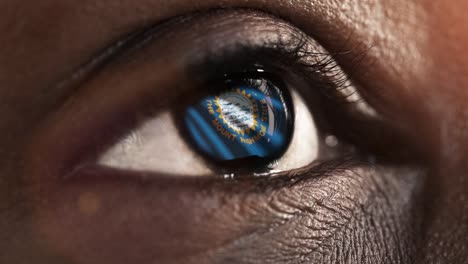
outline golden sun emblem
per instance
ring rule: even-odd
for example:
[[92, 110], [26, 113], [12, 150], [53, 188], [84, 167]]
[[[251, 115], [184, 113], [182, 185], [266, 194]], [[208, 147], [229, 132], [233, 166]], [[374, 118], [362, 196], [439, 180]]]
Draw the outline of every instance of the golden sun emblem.
[[224, 125], [236, 133], [242, 135], [248, 134], [252, 131], [256, 131], [258, 124], [257, 120], [258, 118], [258, 106], [256, 100], [248, 93], [243, 89], [238, 88], [215, 97], [216, 112], [217, 112]]

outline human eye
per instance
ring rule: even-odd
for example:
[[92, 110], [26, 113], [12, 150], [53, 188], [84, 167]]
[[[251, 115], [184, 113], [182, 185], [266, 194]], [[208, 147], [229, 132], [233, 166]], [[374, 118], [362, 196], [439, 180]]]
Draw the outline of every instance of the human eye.
[[158, 113], [155, 117], [143, 122], [139, 128], [133, 131], [103, 154], [97, 162], [102, 165], [115, 168], [152, 171], [175, 175], [214, 175], [219, 174], [230, 177], [240, 173], [249, 174], [269, 174], [304, 167], [316, 160], [318, 153], [318, 135], [311, 113], [302, 97], [294, 89], [290, 92], [286, 85], [267, 73], [257, 65], [255, 70], [246, 70], [241, 73], [220, 74], [219, 79], [210, 80], [207, 85], [212, 88], [197, 95], [193, 93], [182, 95], [174, 108]]
[[[376, 153], [372, 149], [388, 136], [393, 142], [396, 138], [381, 128], [378, 114], [360, 95], [359, 90], [335, 60], [334, 55], [329, 53], [311, 38], [284, 21], [246, 15], [246, 24], [253, 26], [248, 32], [229, 22], [232, 18], [225, 19], [236, 36], [230, 36], [223, 27], [207, 26], [203, 35], [194, 35], [186, 29], [199, 18], [195, 15], [189, 18], [176, 19], [134, 36], [113, 67], [90, 80], [89, 88], [84, 91], [87, 100], [101, 101], [85, 109], [85, 122], [79, 123], [85, 131], [81, 136], [75, 127], [74, 146], [78, 149], [69, 160], [68, 169], [73, 173], [86, 171], [86, 169], [171, 176], [222, 176], [227, 177], [244, 176], [279, 175], [316, 167], [324, 163], [352, 158], [375, 159]], [[380, 131], [380, 141], [360, 138], [371, 125]], [[168, 34], [170, 28], [179, 31], [182, 38], [174, 40], [174, 34]], [[215, 13], [202, 20], [204, 24], [220, 15]], [[173, 56], [185, 51], [182, 58], [165, 55], [162, 50]], [[167, 42], [176, 43], [173, 47], [164, 46]], [[101, 86], [98, 93], [96, 85]]]
[[297, 167], [308, 165], [317, 155], [317, 133], [310, 113], [302, 98], [295, 92], [291, 95], [284, 84], [279, 81], [272, 82], [272, 76], [267, 76], [264, 69], [257, 68], [240, 74], [221, 74], [221, 80], [210, 81], [211, 92], [206, 91], [202, 92], [203, 96], [191, 94], [182, 96], [174, 108], [157, 114], [155, 118], [143, 122], [139, 129], [134, 130], [100, 157], [99, 164], [115, 168], [152, 171], [177, 175], [212, 175], [221, 173], [225, 176], [232, 176], [243, 169], [247, 173], [269, 173], [289, 169], [284, 166]]
[[356, 82], [355, 73], [363, 74], [359, 60], [366, 52], [330, 52], [313, 37], [294, 25], [275, 16], [250, 10], [229, 9], [196, 13], [168, 20], [130, 35], [100, 53], [61, 86], [70, 93], [56, 111], [48, 115], [34, 133], [27, 156], [27, 174], [38, 189], [31, 192], [32, 199], [39, 202], [33, 213], [36, 227], [50, 246], [62, 256], [71, 256], [78, 263], [126, 263], [130, 261], [141, 263], [207, 263], [200, 257], [214, 258], [216, 264], [251, 256], [260, 263], [266, 254], [271, 254], [273, 263], [282, 263], [283, 256], [303, 256], [302, 243], [311, 251], [327, 247], [331, 237], [336, 238], [332, 243], [345, 243], [348, 236], [340, 233], [361, 225], [362, 215], [387, 218], [387, 212], [395, 209], [387, 197], [386, 187], [396, 201], [406, 204], [422, 170], [411, 167], [417, 147], [407, 134], [366, 91], [370, 83]]

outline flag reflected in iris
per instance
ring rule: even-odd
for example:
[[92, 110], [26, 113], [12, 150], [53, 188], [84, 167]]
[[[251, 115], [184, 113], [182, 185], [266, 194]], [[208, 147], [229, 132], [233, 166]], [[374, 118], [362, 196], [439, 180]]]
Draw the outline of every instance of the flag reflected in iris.
[[238, 82], [229, 82], [229, 88], [216, 94], [206, 96], [194, 104], [186, 108], [183, 119], [190, 142], [206, 157], [215, 161], [231, 161], [249, 158], [259, 158], [268, 161], [279, 158], [288, 146], [291, 138], [293, 126], [293, 114], [290, 106], [289, 95], [271, 82], [265, 79], [249, 79]]

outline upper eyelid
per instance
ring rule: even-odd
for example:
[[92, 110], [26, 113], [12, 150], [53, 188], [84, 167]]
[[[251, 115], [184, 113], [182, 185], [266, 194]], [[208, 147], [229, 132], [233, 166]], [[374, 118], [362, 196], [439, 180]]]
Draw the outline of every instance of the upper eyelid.
[[[158, 37], [163, 35], [171, 31], [173, 27], [179, 24], [190, 21], [195, 21], [201, 18], [214, 17], [219, 21], [223, 17], [233, 17], [239, 14], [257, 19], [256, 24], [263, 22], [268, 23], [270, 28], [274, 27], [276, 31], [281, 30], [288, 33], [287, 35], [297, 40], [306, 38], [300, 30], [272, 15], [255, 10], [241, 9], [219, 10], [212, 10], [206, 13], [205, 12], [195, 13], [173, 18], [158, 24], [137, 30], [124, 36], [101, 51], [96, 53], [92, 58], [74, 71], [71, 75], [60, 82], [56, 85], [62, 90], [69, 90], [68, 95], [63, 101], [65, 102], [75, 94], [83, 84], [92, 79], [102, 71], [109, 67], [128, 64], [128, 62], [139, 60], [134, 57], [138, 55], [140, 50], [144, 50], [147, 54], [149, 50], [153, 50], [151, 47], [154, 43], [159, 41]], [[274, 33], [270, 31], [270, 35], [279, 36], [278, 32]], [[278, 43], [278, 40], [270, 40], [271, 43]], [[292, 48], [297, 47], [299, 44], [294, 44]], [[254, 12], [252, 13], [244, 13], [246, 12]]]
[[[144, 47], [147, 43], [150, 46], [156, 36], [155, 33], [164, 31], [163, 29], [171, 29], [171, 26], [185, 20], [189, 20], [201, 16], [215, 16], [221, 14], [233, 14], [237, 13], [245, 15], [247, 12], [251, 15], [258, 16], [259, 19], [264, 20], [271, 24], [275, 24], [275, 28], [282, 28], [291, 34], [294, 33], [298, 36], [302, 34], [303, 36], [316, 40], [314, 32], [319, 35], [322, 33], [327, 33], [327, 28], [326, 23], [313, 26], [308, 26], [300, 23], [300, 19], [295, 19], [286, 15], [281, 17], [276, 16], [277, 12], [271, 13], [271, 9], [255, 8], [233, 7], [226, 9], [222, 8], [204, 9], [190, 13], [163, 18], [164, 20], [148, 26], [148, 25], [138, 27], [131, 32], [122, 34], [120, 38], [101, 50], [94, 53], [95, 55], [86, 61], [69, 75], [56, 84], [54, 90], [59, 90], [64, 91], [55, 107], [50, 110], [51, 114], [56, 111], [79, 91], [82, 86], [82, 84], [95, 77], [102, 69], [106, 69], [107, 65], [111, 65], [120, 62], [125, 63], [125, 57], [131, 59], [132, 56], [124, 56], [135, 51], [140, 47]], [[352, 53], [362, 54], [364, 50], [354, 48], [350, 50], [341, 51], [329, 53], [331, 57], [345, 55]], [[347, 43], [342, 43], [338, 46], [347, 47]], [[351, 45], [351, 38], [346, 41], [349, 41]], [[321, 17], [317, 15], [319, 21]]]
[[[110, 64], [114, 64], [118, 62], [125, 62], [125, 58], [131, 58], [131, 56], [126, 56], [136, 51], [140, 48], [150, 45], [154, 39], [170, 30], [172, 26], [201, 17], [226, 15], [224, 16], [236, 16], [236, 12], [245, 16], [247, 12], [251, 18], [256, 17], [258, 22], [263, 21], [275, 26], [276, 30], [282, 30], [289, 33], [289, 36], [294, 35], [297, 40], [307, 43], [306, 39], [312, 37], [307, 35], [289, 21], [284, 20], [261, 10], [245, 8], [233, 8], [229, 9], [215, 9], [202, 12], [195, 12], [170, 18], [156, 24], [137, 29], [124, 35], [112, 44], [100, 51], [96, 52], [94, 56], [75, 70], [71, 74], [56, 85], [61, 90], [65, 90], [69, 91], [65, 97], [68, 98], [72, 96], [81, 84], [91, 78], [101, 69]], [[291, 49], [297, 48], [302, 44], [294, 44]]]
[[[379, 117], [377, 112], [365, 102], [358, 91], [354, 87], [352, 79], [352, 74], [344, 75], [343, 70], [338, 63], [337, 57], [343, 56], [347, 56], [352, 53], [356, 54], [355, 59], [354, 67], [358, 67], [360, 61], [370, 48], [364, 48], [332, 53], [325, 50], [312, 36], [308, 35], [295, 26], [286, 21], [271, 14], [267, 14], [260, 11], [247, 9], [236, 9], [226, 10], [222, 9], [220, 10], [214, 10], [204, 13], [196, 13], [174, 18], [135, 33], [130, 37], [121, 42], [118, 49], [112, 49], [115, 51], [112, 55], [117, 58], [123, 54], [129, 54], [139, 49], [151, 44], [152, 41], [171, 30], [172, 27], [178, 24], [186, 24], [194, 21], [196, 26], [201, 24], [196, 20], [201, 18], [205, 20], [213, 17], [219, 21], [223, 16], [223, 20], [228, 20], [236, 17], [240, 14], [252, 20], [250, 22], [253, 26], [264, 23], [273, 31], [268, 34], [278, 39], [266, 40], [271, 44], [263, 43], [259, 45], [263, 48], [271, 48], [276, 52], [280, 51], [287, 52], [289, 57], [294, 57], [292, 61], [302, 63], [305, 67], [314, 71], [327, 71], [320, 74], [334, 75], [341, 74], [339, 94], [344, 97], [346, 101], [358, 102], [355, 108], [373, 118]], [[200, 66], [208, 56], [204, 55], [200, 62], [195, 62], [194, 65]], [[303, 59], [316, 59], [310, 63]], [[227, 56], [218, 56], [221, 60]], [[277, 49], [276, 45], [280, 45], [281, 49]], [[211, 60], [216, 56], [211, 56]], [[265, 42], [265, 38], [261, 40]]]
[[255, 9], [239, 8], [227, 9], [229, 10], [221, 9], [208, 10], [207, 12], [197, 12], [189, 14], [177, 16], [173, 18], [167, 19], [154, 25], [144, 27], [125, 34], [103, 49], [94, 53], [88, 61], [84, 63], [76, 69], [68, 76], [59, 82], [57, 86], [61, 87], [74, 85], [79, 82], [94, 70], [98, 69], [111, 62], [118, 59], [121, 56], [127, 53], [134, 51], [150, 42], [160, 34], [161, 34], [175, 24], [194, 19], [199, 16], [212, 15], [221, 12], [232, 16], [232, 13], [239, 12], [243, 13], [247, 11], [252, 12], [251, 16], [255, 15], [264, 20], [269, 17], [268, 23], [271, 23], [275, 21], [271, 19], [277, 20], [276, 26], [289, 30], [294, 29], [297, 33], [298, 29], [289, 24], [289, 21], [285, 21], [271, 14]]
[[[328, 58], [333, 61], [332, 57], [321, 45], [287, 22], [268, 14], [258, 13], [245, 13], [245, 10], [222, 10], [218, 12], [210, 12], [208, 16], [203, 13], [199, 13], [186, 17], [178, 18], [156, 26], [135, 33], [109, 48], [86, 68], [100, 67], [100, 71], [92, 72], [84, 79], [90, 79], [91, 85], [83, 85], [93, 87], [93, 75], [98, 79], [107, 79], [99, 77], [101, 72], [116, 76], [115, 69], [119, 75], [126, 75], [128, 69], [138, 76], [143, 75], [140, 70], [142, 61], [149, 62], [146, 68], [153, 66], [151, 60], [157, 60], [158, 54], [166, 55], [167, 48], [177, 50], [179, 47], [168, 47], [164, 44], [171, 41], [192, 41], [194, 36], [187, 38], [186, 34], [192, 34], [194, 21], [204, 32], [217, 33], [213, 36], [207, 35], [202, 37], [204, 44], [208, 45], [212, 39], [223, 35], [225, 31], [236, 32], [238, 37], [231, 39], [221, 39], [214, 50], [222, 50], [222, 56], [218, 53], [206, 55], [206, 51], [199, 52], [202, 48], [195, 46], [181, 46], [187, 48], [183, 55], [172, 53], [185, 64], [189, 63], [201, 67], [207, 58], [220, 60], [225, 63], [225, 50], [238, 50], [238, 47], [229, 49], [229, 45], [249, 45], [263, 48], [267, 47], [276, 52], [284, 50], [290, 55], [297, 56], [294, 54], [319, 55], [319, 56], [302, 56], [322, 60]], [[239, 19], [245, 23], [245, 18], [252, 19], [248, 22], [254, 27], [245, 30], [245, 24], [239, 24]], [[234, 26], [221, 28], [212, 24], [220, 20], [225, 24]], [[158, 98], [162, 91], [150, 89], [151, 97]], [[146, 74], [156, 75], [160, 72], [150, 72], [145, 69]], [[140, 96], [135, 91], [133, 97]], [[140, 92], [146, 88], [139, 87]], [[205, 28], [205, 24], [212, 25]], [[309, 67], [315, 63], [308, 63]], [[198, 58], [193, 58], [194, 53]]]
[[[80, 152], [94, 152], [103, 145], [108, 143], [98, 142], [110, 137], [105, 133], [110, 133], [109, 129], [116, 130], [112, 132], [115, 137], [120, 128], [112, 128], [116, 125], [114, 121], [120, 120], [126, 116], [135, 114], [136, 108], [140, 109], [146, 107], [141, 104], [141, 100], [151, 100], [146, 96], [149, 90], [152, 94], [152, 104], [161, 100], [154, 101], [158, 94], [167, 90], [162, 91], [153, 89], [163, 74], [154, 71], [163, 59], [158, 55], [172, 56], [176, 53], [167, 54], [167, 47], [178, 51], [181, 47], [164, 46], [166, 42], [160, 38], [146, 42], [145, 46], [138, 45], [141, 33], [130, 37], [121, 43], [115, 44], [85, 66], [75, 74], [76, 78], [72, 78], [71, 85], [76, 86], [59, 108], [54, 111], [44, 120], [43, 129], [36, 134], [37, 146], [50, 146], [49, 141], [55, 141], [58, 137], [63, 141], [63, 145], [58, 145], [51, 149], [51, 156], [61, 164], [65, 162], [64, 167], [72, 166], [84, 154]], [[181, 60], [185, 63], [193, 59], [179, 54], [176, 59]], [[171, 35], [179, 40], [178, 30], [171, 31], [174, 27], [170, 26]], [[267, 16], [272, 27], [276, 28], [277, 24], [271, 16]], [[139, 79], [145, 75], [155, 75], [150, 79], [145, 79], [143, 84]], [[254, 39], [258, 40], [258, 34], [254, 34], [241, 41]], [[225, 17], [220, 13], [218, 17], [211, 17], [213, 22]], [[69, 135], [80, 132], [80, 138], [70, 138]], [[231, 24], [239, 26], [238, 19]], [[257, 21], [264, 25], [265, 20]], [[133, 81], [132, 77], [137, 79], [137, 84]], [[124, 86], [132, 82], [128, 88]], [[188, 49], [193, 53], [197, 50]], [[48, 135], [55, 135], [50, 139]], [[90, 146], [95, 144], [101, 144], [98, 146]], [[142, 47], [137, 50], [133, 47]], [[102, 97], [109, 98], [103, 101]], [[170, 70], [165, 66], [165, 71]], [[203, 14], [199, 14], [201, 19]], [[120, 83], [125, 80], [125, 84]], [[276, 32], [268, 32], [272, 34]]]

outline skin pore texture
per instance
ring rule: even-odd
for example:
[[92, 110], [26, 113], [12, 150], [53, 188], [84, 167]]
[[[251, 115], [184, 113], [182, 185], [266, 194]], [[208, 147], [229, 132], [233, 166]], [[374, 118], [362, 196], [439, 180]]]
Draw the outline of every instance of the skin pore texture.
[[[468, 33], [466, 29], [468, 4], [462, 1], [396, 0], [339, 1], [291, 0], [211, 0], [196, 1], [124, 0], [120, 1], [94, 0], [75, 1], [63, 0], [25, 1], [3, 0], [0, 4], [0, 154], [0, 263], [276, 263], [465, 263], [468, 258], [468, 168], [465, 161], [468, 150], [468, 74]], [[350, 72], [363, 97], [410, 142], [406, 148], [418, 150], [418, 162], [383, 162], [371, 165], [358, 162], [304, 172], [292, 180], [270, 179], [226, 182], [210, 178], [192, 179], [150, 176], [151, 180], [137, 180], [106, 171], [100, 178], [91, 173], [67, 180], [62, 179], [70, 151], [84, 137], [92, 144], [107, 135], [94, 136], [106, 126], [105, 120], [115, 104], [129, 106], [139, 98], [146, 96], [144, 86], [171, 87], [183, 84], [188, 79], [182, 66], [190, 59], [191, 44], [217, 32], [219, 41], [233, 38], [252, 39], [278, 26], [279, 18], [288, 22], [318, 43], [335, 58], [345, 72]], [[165, 33], [153, 38], [145, 49], [128, 55], [131, 59], [102, 63], [102, 57], [123, 45], [125, 36], [174, 17], [213, 9], [226, 9], [226, 15], [215, 15], [209, 20], [197, 19], [188, 30], [167, 28]], [[152, 98], [170, 98], [172, 92], [156, 87]], [[366, 50], [357, 67], [355, 59]], [[168, 100], [159, 100], [162, 108]]]

